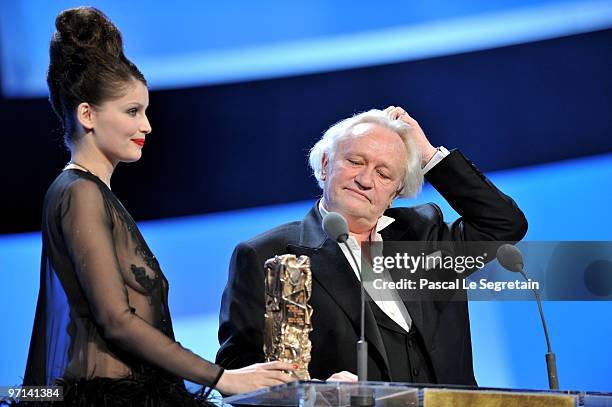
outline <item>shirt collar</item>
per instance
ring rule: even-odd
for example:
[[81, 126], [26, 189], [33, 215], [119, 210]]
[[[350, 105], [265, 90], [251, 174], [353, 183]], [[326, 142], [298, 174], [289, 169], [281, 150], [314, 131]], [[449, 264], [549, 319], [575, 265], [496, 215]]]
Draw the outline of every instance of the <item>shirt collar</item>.
[[[378, 233], [395, 221], [395, 219], [391, 217], [387, 216], [383, 214], [378, 220], [376, 227], [376, 233]], [[323, 202], [323, 198], [321, 198], [318, 203], [318, 209], [322, 217], [323, 217], [329, 213], [329, 211], [324, 207]]]

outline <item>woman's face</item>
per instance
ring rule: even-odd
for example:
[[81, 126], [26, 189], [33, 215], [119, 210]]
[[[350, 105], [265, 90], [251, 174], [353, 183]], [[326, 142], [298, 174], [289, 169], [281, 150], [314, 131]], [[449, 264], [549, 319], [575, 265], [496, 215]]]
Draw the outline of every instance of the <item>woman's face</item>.
[[151, 127], [145, 113], [149, 103], [148, 89], [141, 81], [134, 80], [129, 86], [125, 94], [119, 98], [106, 101], [92, 111], [92, 119], [94, 142], [100, 151], [114, 166], [119, 162], [131, 162], [139, 160], [141, 156], [146, 137], [151, 131]]

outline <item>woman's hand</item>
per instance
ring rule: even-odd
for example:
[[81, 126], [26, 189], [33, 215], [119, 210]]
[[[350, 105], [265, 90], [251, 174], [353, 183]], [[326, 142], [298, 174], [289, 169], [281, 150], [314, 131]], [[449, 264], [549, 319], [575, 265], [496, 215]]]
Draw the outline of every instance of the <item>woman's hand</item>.
[[358, 376], [350, 372], [346, 371], [343, 371], [335, 373], [333, 375], [329, 377], [326, 381], [337, 382], [349, 382], [356, 383], [358, 380]]
[[275, 361], [274, 362], [260, 363], [255, 364], [238, 369], [225, 370], [217, 384], [217, 389], [224, 394], [233, 394], [249, 392], [262, 387], [267, 387], [287, 383], [296, 380], [296, 378], [282, 371], [292, 371], [296, 370], [298, 366], [283, 362]]

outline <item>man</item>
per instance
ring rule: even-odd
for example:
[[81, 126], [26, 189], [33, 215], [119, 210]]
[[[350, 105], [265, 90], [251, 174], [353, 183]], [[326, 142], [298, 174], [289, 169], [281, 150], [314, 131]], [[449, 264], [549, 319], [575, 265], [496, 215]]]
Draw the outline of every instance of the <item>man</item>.
[[[360, 255], [360, 243], [366, 241], [518, 241], [526, 234], [527, 222], [513, 200], [502, 193], [457, 150], [451, 152], [431, 145], [417, 122], [401, 108], [392, 106], [383, 111], [372, 110], [342, 121], [331, 127], [311, 150], [310, 164], [323, 192], [322, 196], [302, 221], [282, 225], [237, 246], [232, 256], [228, 282], [223, 295], [220, 318], [218, 363], [227, 368], [241, 367], [263, 360], [264, 300], [264, 262], [273, 256], [284, 254], [307, 255], [311, 258], [312, 282], [312, 358], [309, 368], [311, 377], [324, 379], [340, 371], [356, 372], [356, 344], [359, 335], [360, 303], [359, 274], [346, 248], [328, 238], [321, 226], [322, 216], [333, 210], [346, 218], [350, 231], [349, 246], [356, 255]], [[403, 301], [397, 296], [395, 301], [371, 301], [366, 304], [365, 335], [369, 345], [368, 359], [368, 380], [475, 385], [467, 302]], [[433, 204], [404, 208], [390, 208], [395, 197], [414, 196], [420, 191], [424, 175], [462, 217], [450, 224], [445, 223], [439, 208]], [[343, 373], [332, 378], [349, 379], [354, 375]]]

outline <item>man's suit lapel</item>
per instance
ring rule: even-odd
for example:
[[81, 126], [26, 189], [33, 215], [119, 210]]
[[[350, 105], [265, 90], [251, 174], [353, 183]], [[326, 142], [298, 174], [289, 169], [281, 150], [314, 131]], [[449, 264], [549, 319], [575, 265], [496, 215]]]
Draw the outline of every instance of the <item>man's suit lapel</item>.
[[[359, 294], [360, 286], [359, 282], [338, 244], [327, 237], [321, 226], [321, 218], [316, 203], [304, 220], [302, 232], [299, 245], [288, 245], [288, 252], [297, 255], [306, 255], [310, 257], [313, 277], [319, 284], [334, 300], [347, 316], [355, 328], [359, 333], [361, 307]], [[388, 368], [389, 364], [382, 338], [369, 303], [366, 303], [365, 326], [365, 333], [366, 339], [371, 346], [379, 352]], [[316, 326], [312, 328], [316, 330]]]
[[[383, 240], [388, 242], [393, 241], [417, 241], [419, 240], [410, 227], [403, 219], [394, 217], [395, 221], [380, 232]], [[410, 301], [405, 298], [403, 302], [410, 315], [412, 322], [421, 333], [422, 335], [427, 336], [427, 331], [425, 330], [423, 305], [422, 301]], [[383, 256], [395, 256], [395, 253], [389, 253], [386, 249], [383, 242]], [[390, 273], [393, 280], [397, 277]]]

